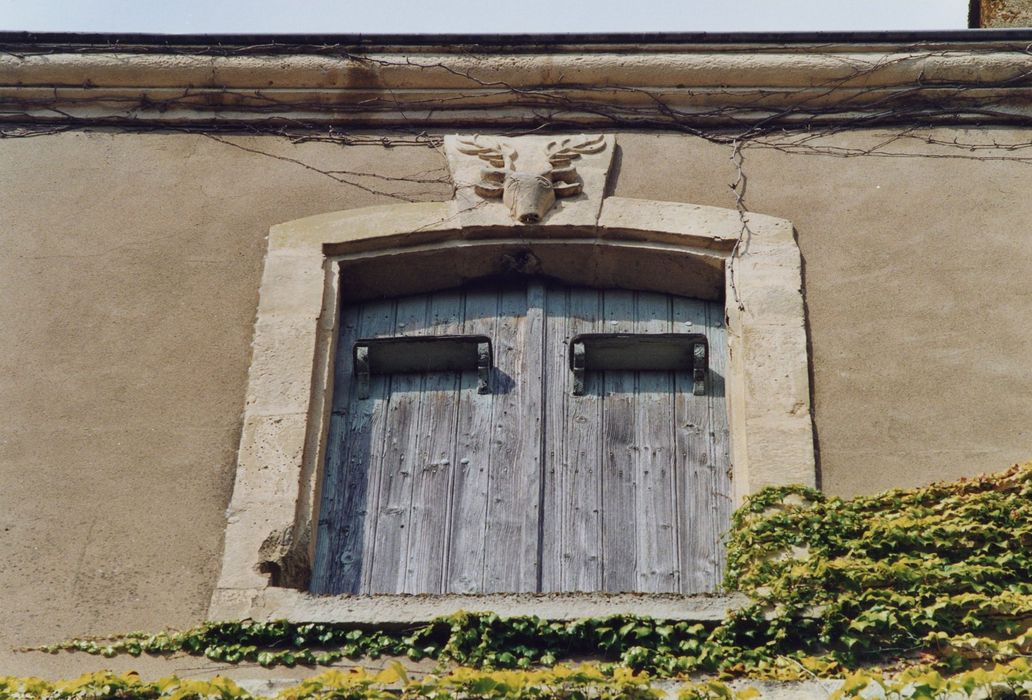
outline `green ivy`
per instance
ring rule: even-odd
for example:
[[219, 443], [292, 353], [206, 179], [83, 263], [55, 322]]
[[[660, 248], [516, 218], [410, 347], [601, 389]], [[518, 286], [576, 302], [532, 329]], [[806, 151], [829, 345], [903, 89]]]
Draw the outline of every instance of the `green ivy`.
[[557, 623], [532, 617], [502, 618], [493, 614], [474, 614], [461, 612], [406, 631], [390, 631], [320, 623], [295, 624], [283, 621], [264, 623], [250, 621], [210, 623], [186, 631], [151, 634], [134, 633], [110, 639], [77, 639], [41, 648], [52, 653], [68, 649], [102, 656], [183, 653], [226, 662], [255, 662], [265, 666], [330, 664], [345, 658], [406, 657], [413, 660], [433, 659], [486, 668], [524, 668], [554, 665], [561, 657], [590, 656], [619, 662], [629, 667], [646, 668], [649, 655], [661, 654], [672, 659], [702, 656], [711, 630], [698, 623], [661, 621], [625, 615]]
[[[588, 663], [574, 668], [559, 666], [548, 670], [486, 671], [459, 667], [442, 674], [410, 679], [400, 664], [394, 663], [388, 669], [372, 675], [360, 668], [325, 671], [284, 690], [268, 700], [414, 700], [424, 698], [440, 700], [658, 700], [666, 695], [648, 676], [621, 669], [606, 671]], [[1032, 666], [1022, 658], [991, 669], [976, 669], [947, 677], [924, 667], [911, 668], [894, 677], [864, 672], [851, 673], [829, 696], [833, 700], [873, 696], [918, 700], [955, 700], [960, 697], [1007, 698], [1032, 697]], [[185, 680], [173, 677], [143, 682], [136, 673], [119, 675], [100, 671], [66, 682], [51, 682], [36, 678], [0, 678], [0, 700], [263, 700], [227, 679]], [[684, 684], [677, 695], [678, 700], [751, 700], [764, 696], [755, 686], [734, 688], [718, 679]]]
[[[551, 670], [485, 672], [462, 668], [437, 676], [409, 679], [398, 663], [391, 668], [373, 675], [361, 669], [333, 670], [316, 675], [274, 696], [278, 700], [414, 700], [418, 698], [498, 700], [658, 700], [661, 696], [651, 685], [647, 677], [628, 672], [605, 676], [595, 667], [587, 665], [574, 668], [560, 667]], [[172, 677], [154, 681], [143, 681], [134, 673], [119, 675], [106, 672], [85, 675], [72, 681], [54, 683], [34, 678], [0, 678], [0, 700], [259, 700], [260, 696], [253, 695], [227, 679], [218, 677], [209, 681], [190, 681]]]
[[76, 650], [99, 655], [184, 653], [227, 662], [253, 661], [262, 665], [329, 664], [345, 658], [390, 656], [437, 660], [485, 669], [528, 669], [575, 658], [590, 658], [663, 677], [697, 673], [788, 679], [840, 675], [852, 669], [891, 661], [930, 664], [936, 672], [953, 672], [1021, 658], [1032, 651], [1032, 464], [994, 475], [846, 500], [801, 487], [769, 488], [752, 497], [735, 514], [728, 542], [727, 587], [748, 593], [753, 603], [714, 626], [621, 615], [567, 622], [461, 613], [402, 631], [332, 624], [245, 621], [210, 623], [187, 631], [72, 640], [44, 648], [48, 651]]
[[832, 700], [871, 697], [873, 693], [886, 698], [909, 698], [915, 700], [941, 700], [978, 695], [988, 699], [992, 698], [1007, 699], [1032, 698], [1032, 668], [1026, 660], [1020, 658], [990, 669], [980, 668], [945, 677], [937, 671], [921, 666], [908, 669], [894, 677], [886, 677], [861, 671], [849, 675], [832, 696]]
[[728, 585], [748, 592], [755, 601], [751, 609], [734, 615], [721, 629], [731, 643], [764, 651], [767, 655], [804, 653], [821, 654], [849, 668], [891, 657], [933, 658], [942, 668], [959, 669], [979, 662], [1015, 658], [1032, 650], [1032, 466], [1026, 464], [992, 476], [844, 500], [799, 488], [768, 489], [748, 501], [734, 516], [729, 549]]

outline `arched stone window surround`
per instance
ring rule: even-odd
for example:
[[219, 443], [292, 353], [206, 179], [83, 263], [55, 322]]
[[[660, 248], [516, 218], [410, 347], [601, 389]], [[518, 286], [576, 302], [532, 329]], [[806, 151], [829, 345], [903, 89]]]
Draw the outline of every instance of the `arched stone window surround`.
[[[230, 506], [221, 575], [208, 614], [213, 620], [238, 618], [384, 622], [421, 620], [458, 609], [491, 609], [504, 614], [550, 614], [526, 596], [440, 596], [438, 600], [404, 601], [400, 596], [311, 596], [295, 587], [304, 579], [311, 553], [330, 400], [339, 304], [371, 296], [408, 294], [456, 286], [466, 280], [504, 272], [543, 274], [575, 284], [629, 288], [725, 300], [729, 356], [726, 383], [736, 501], [765, 485], [816, 484], [800, 254], [790, 221], [748, 213], [746, 234], [737, 246], [743, 223], [737, 210], [678, 203], [611, 197], [604, 200], [595, 225], [465, 226], [458, 202], [400, 204], [327, 213], [282, 224], [271, 228], [260, 294], [234, 492]], [[551, 603], [555, 618], [624, 610], [678, 618], [688, 614], [681, 596], [666, 596], [628, 597], [586, 594]], [[691, 610], [693, 619], [722, 613], [729, 601], [715, 599]]]

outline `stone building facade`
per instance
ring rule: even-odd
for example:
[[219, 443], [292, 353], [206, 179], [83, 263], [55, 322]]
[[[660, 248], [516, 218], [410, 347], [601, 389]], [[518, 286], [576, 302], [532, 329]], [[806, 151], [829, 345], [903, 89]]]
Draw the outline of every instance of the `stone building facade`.
[[[0, 385], [3, 395], [0, 586], [4, 590], [0, 666], [4, 672], [73, 676], [96, 660], [8, 653], [8, 649], [72, 636], [195, 624], [208, 616], [346, 619], [341, 607], [302, 592], [312, 561], [342, 302], [447, 289], [475, 277], [513, 272], [589, 286], [688, 296], [721, 304], [727, 329], [728, 504], [765, 484], [808, 483], [835, 495], [853, 495], [996, 470], [1028, 459], [1032, 344], [1028, 182], [1030, 34], [1003, 30], [985, 35], [776, 37], [450, 37], [229, 39], [6, 35], [0, 62], [0, 213], [5, 244], [0, 254]], [[455, 146], [479, 135], [519, 145], [596, 134], [605, 138], [605, 152], [579, 154], [570, 183], [583, 188], [524, 222], [512, 216], [511, 201], [477, 192], [483, 160]], [[184, 663], [115, 659], [106, 665], [211, 676]], [[387, 614], [359, 606], [357, 620]]]

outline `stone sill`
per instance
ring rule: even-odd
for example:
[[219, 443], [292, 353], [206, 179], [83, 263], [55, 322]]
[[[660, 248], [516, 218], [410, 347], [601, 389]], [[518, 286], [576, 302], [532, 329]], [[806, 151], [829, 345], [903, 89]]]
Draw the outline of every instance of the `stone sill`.
[[565, 621], [619, 614], [645, 616], [661, 619], [713, 623], [723, 620], [729, 610], [741, 609], [751, 602], [745, 595], [738, 593], [727, 595], [697, 595], [610, 593], [543, 593], [467, 595], [459, 594], [429, 595], [333, 595], [318, 596], [292, 589], [270, 587], [263, 589], [218, 589], [212, 601], [208, 617], [214, 621], [247, 618], [258, 620], [286, 619], [295, 622], [316, 622], [358, 624], [382, 627], [400, 626], [426, 622], [461, 611], [472, 612], [491, 612], [503, 617], [535, 616], [542, 619]]

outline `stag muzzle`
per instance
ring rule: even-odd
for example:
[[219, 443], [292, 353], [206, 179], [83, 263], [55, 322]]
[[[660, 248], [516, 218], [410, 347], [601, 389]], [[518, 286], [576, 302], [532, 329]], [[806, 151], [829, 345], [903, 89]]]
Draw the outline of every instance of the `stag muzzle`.
[[556, 202], [556, 194], [552, 180], [548, 177], [539, 174], [523, 172], [511, 172], [505, 176], [503, 195], [503, 203], [508, 207], [513, 218], [524, 224], [539, 223]]

